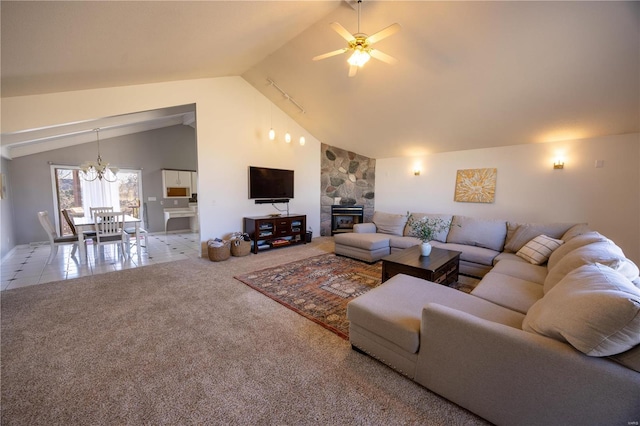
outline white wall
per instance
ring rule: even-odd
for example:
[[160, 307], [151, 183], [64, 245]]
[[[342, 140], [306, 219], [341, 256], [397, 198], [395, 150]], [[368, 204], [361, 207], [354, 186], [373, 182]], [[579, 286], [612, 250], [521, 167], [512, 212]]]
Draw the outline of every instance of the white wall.
[[[223, 236], [230, 232], [242, 230], [242, 217], [275, 212], [270, 205], [259, 206], [248, 199], [248, 165], [295, 169], [295, 198], [290, 204], [291, 213], [307, 214], [308, 227], [320, 229], [320, 143], [291, 120], [275, 105], [272, 113], [267, 99], [240, 77], [221, 78], [181, 81], [9, 98], [2, 98], [2, 133], [10, 132], [58, 124], [185, 104], [196, 103], [199, 190], [198, 195], [201, 231], [201, 240]], [[267, 135], [271, 122], [273, 113], [273, 124], [280, 133], [280, 140], [269, 141]], [[282, 141], [284, 127], [288, 127], [294, 139], [289, 145]], [[301, 147], [297, 141], [300, 135], [305, 135], [306, 145]], [[14, 212], [14, 214], [30, 214], [33, 212]]]
[[8, 160], [3, 157], [0, 160], [0, 172], [3, 178], [2, 185], [4, 190], [3, 197], [0, 201], [0, 258], [4, 258], [16, 244], [15, 236], [13, 215], [11, 214], [13, 205], [11, 188], [9, 184], [8, 167], [9, 160]]
[[[614, 240], [634, 262], [640, 264], [640, 133], [589, 139], [453, 152], [414, 158], [377, 159], [376, 194], [376, 210], [400, 213], [411, 211], [460, 214], [488, 218], [500, 218], [518, 222], [587, 222], [594, 229]], [[453, 201], [457, 169], [497, 168], [497, 180], [495, 202], [491, 204], [463, 203]], [[558, 156], [565, 158], [564, 170], [553, 170], [553, 161]], [[413, 171], [417, 164], [422, 168], [421, 176], [414, 176]], [[595, 160], [604, 160], [604, 168], [594, 168]]]

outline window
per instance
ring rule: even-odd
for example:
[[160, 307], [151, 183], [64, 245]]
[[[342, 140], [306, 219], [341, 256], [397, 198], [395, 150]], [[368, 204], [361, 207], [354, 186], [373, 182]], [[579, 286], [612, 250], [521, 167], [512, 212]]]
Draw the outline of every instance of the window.
[[117, 175], [118, 179], [114, 182], [109, 182], [97, 180], [89, 182], [81, 178], [80, 168], [69, 166], [58, 166], [52, 165], [52, 172], [54, 179], [54, 202], [56, 209], [55, 219], [61, 235], [70, 235], [71, 231], [66, 222], [61, 219], [61, 210], [66, 209], [71, 209], [74, 216], [89, 216], [89, 207], [102, 206], [112, 206], [115, 211], [121, 211], [126, 214], [142, 219], [141, 203], [142, 193], [141, 170], [120, 170]]

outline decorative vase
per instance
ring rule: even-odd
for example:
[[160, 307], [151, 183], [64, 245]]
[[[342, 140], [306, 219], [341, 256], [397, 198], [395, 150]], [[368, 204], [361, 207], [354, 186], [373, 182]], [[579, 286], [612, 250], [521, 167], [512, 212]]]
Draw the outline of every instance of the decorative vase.
[[424, 256], [429, 256], [431, 252], [432, 248], [431, 244], [428, 242], [423, 242], [421, 245], [421, 255]]

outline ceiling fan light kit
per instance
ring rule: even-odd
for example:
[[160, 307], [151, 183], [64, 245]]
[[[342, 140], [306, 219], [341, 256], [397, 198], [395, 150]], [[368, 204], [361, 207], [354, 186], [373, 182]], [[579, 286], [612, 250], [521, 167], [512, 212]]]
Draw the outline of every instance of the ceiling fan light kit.
[[357, 47], [354, 52], [347, 61], [350, 65], [355, 66], [361, 67], [367, 62], [368, 62], [371, 56], [366, 50], [361, 47]]
[[371, 48], [371, 45], [395, 33], [400, 30], [400, 25], [395, 23], [370, 36], [360, 32], [360, 6], [363, 0], [358, 0], [358, 33], [352, 34], [340, 24], [334, 21], [330, 25], [336, 32], [348, 42], [348, 47], [313, 57], [313, 61], [317, 61], [351, 51], [353, 52], [347, 61], [350, 65], [349, 70], [349, 77], [355, 76], [358, 68], [362, 67], [373, 57], [389, 64], [395, 64], [398, 60], [378, 50]]

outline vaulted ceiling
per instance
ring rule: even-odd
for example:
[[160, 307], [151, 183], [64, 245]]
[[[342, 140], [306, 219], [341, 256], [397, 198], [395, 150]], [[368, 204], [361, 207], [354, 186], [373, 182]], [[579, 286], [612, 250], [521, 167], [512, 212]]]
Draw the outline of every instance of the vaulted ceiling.
[[[322, 142], [378, 158], [583, 138], [640, 132], [640, 2], [480, 2], [364, 1], [361, 5], [361, 32], [371, 34], [397, 21], [402, 31], [377, 43], [376, 47], [399, 60], [394, 66], [373, 59], [352, 78], [347, 76], [346, 54], [314, 62], [311, 57], [347, 46], [345, 41], [328, 24], [337, 21], [354, 33], [357, 29], [357, 13], [352, 1], [153, 1], [121, 2], [1, 1], [1, 94], [7, 97], [177, 80], [235, 75], [243, 77]], [[2, 144], [29, 144], [29, 133], [3, 136]], [[268, 82], [269, 78], [304, 107], [304, 114]], [[101, 126], [98, 121], [86, 124], [87, 129]], [[176, 116], [175, 108], [165, 114]]]

